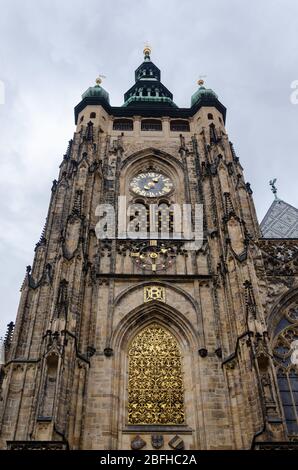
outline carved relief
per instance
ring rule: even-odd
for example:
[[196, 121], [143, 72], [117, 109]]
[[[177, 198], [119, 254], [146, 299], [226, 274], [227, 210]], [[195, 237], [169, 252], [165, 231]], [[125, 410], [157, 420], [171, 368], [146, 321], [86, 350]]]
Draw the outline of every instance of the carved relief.
[[282, 276], [291, 276], [298, 273], [298, 244], [296, 240], [285, 239], [285, 240], [277, 239], [279, 240], [259, 240], [258, 245], [262, 252], [263, 256], [264, 263], [267, 275]]
[[160, 302], [165, 302], [165, 288], [161, 286], [145, 286], [144, 289], [144, 301], [145, 303], [150, 301], [157, 300], [162, 301]]

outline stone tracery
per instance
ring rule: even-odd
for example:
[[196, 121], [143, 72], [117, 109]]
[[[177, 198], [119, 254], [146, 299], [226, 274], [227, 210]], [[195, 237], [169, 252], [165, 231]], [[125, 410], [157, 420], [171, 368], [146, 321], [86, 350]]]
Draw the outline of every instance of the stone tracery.
[[298, 340], [298, 301], [288, 306], [285, 310], [281, 319], [277, 325], [275, 330], [276, 334], [273, 344], [273, 355], [275, 364], [277, 368], [277, 378], [287, 426], [290, 435], [298, 433], [298, 408], [296, 404], [298, 397], [298, 369], [297, 364], [293, 363], [292, 357], [294, 349], [293, 343]]

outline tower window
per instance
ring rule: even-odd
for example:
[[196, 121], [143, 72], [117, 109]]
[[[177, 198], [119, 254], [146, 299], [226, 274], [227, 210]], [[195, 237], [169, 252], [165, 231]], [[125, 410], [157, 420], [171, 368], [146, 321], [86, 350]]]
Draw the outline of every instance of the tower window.
[[184, 404], [183, 383], [181, 357], [179, 346], [173, 335], [158, 324], [153, 324], [142, 330], [133, 340], [130, 345], [128, 353], [129, 364], [128, 393], [128, 423], [136, 425], [141, 424], [150, 425], [154, 424], [161, 425], [184, 424]]
[[209, 120], [213, 120], [214, 118], [213, 119], [213, 114], [212, 113], [208, 113], [207, 117], [208, 117]]
[[190, 131], [189, 122], [185, 120], [172, 120], [170, 123], [170, 129], [171, 131], [182, 132], [188, 132]]
[[132, 131], [133, 129], [133, 120], [127, 119], [118, 119], [113, 121], [113, 130], [128, 131]]
[[80, 123], [83, 122], [84, 118], [84, 116], [81, 116], [80, 121]]
[[146, 119], [141, 121], [141, 130], [144, 131], [162, 131], [162, 123], [160, 120]]
[[95, 112], [91, 112], [90, 114], [90, 118], [92, 119], [96, 118], [96, 113]]

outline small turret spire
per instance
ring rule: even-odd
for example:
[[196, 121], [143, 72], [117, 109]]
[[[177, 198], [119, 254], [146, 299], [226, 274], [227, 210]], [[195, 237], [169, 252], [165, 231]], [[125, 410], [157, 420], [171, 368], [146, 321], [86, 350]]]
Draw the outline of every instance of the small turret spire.
[[[204, 102], [218, 100], [218, 98], [214, 91], [210, 89], [206, 89], [205, 84], [204, 77], [205, 79], [206, 75], [200, 75], [198, 81], [197, 79], [198, 88], [191, 98], [191, 106], [193, 106], [198, 102]], [[211, 105], [212, 106], [213, 102]]]

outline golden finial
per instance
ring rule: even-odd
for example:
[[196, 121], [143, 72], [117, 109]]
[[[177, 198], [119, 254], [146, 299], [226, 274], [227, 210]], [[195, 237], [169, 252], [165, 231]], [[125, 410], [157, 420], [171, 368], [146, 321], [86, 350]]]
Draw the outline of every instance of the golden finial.
[[152, 48], [151, 50], [151, 48], [147, 43], [144, 48], [143, 52], [145, 56], [150, 56]]
[[203, 86], [204, 84], [204, 78], [207, 76], [205, 75], [200, 75], [199, 77], [199, 81], [198, 79], [197, 83], [199, 86]]
[[98, 75], [98, 76], [95, 81], [97, 86], [98, 86], [102, 83], [102, 79], [107, 78], [103, 75]]

